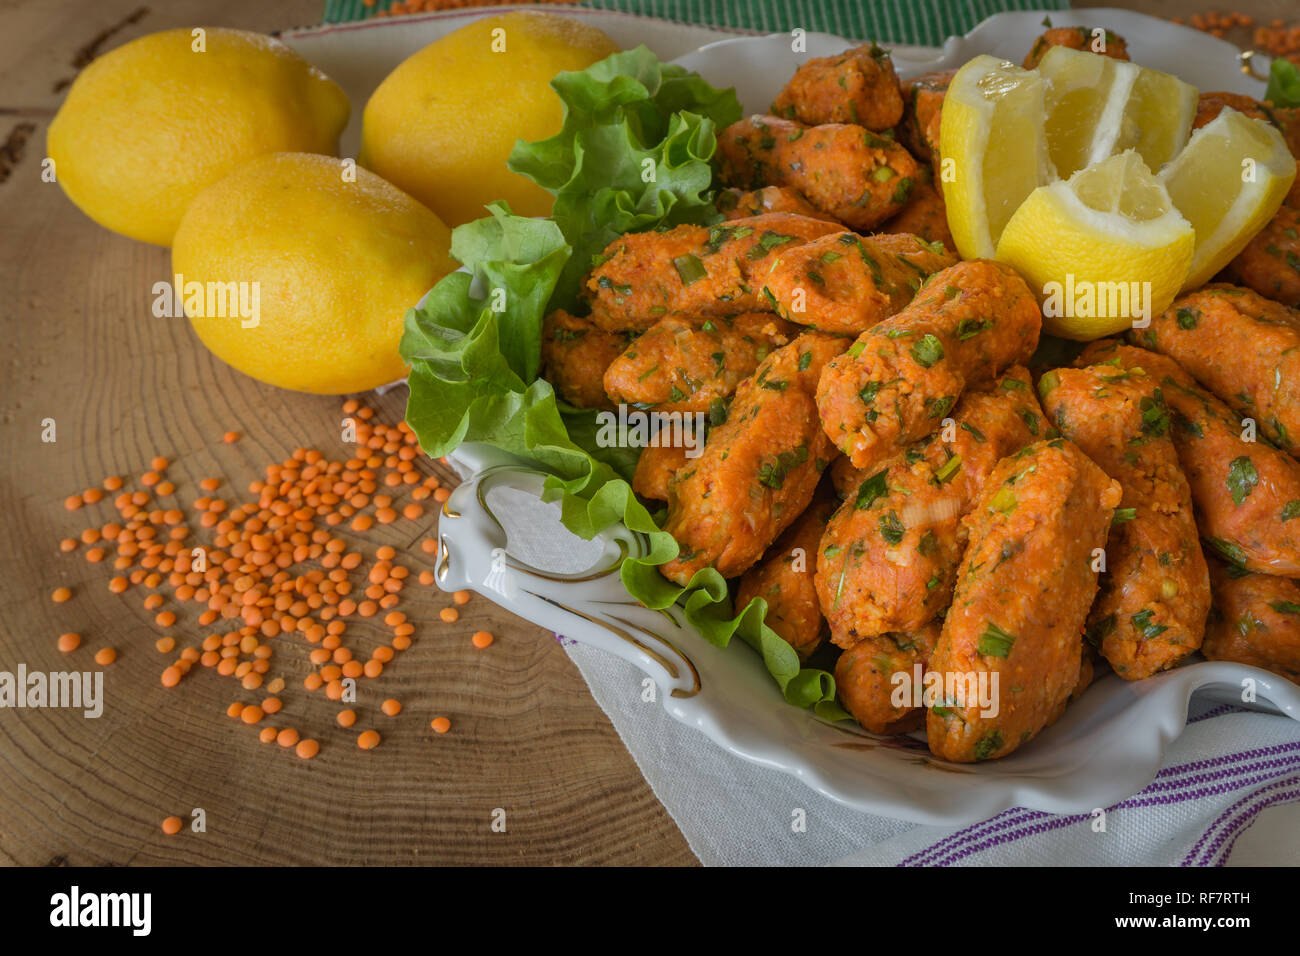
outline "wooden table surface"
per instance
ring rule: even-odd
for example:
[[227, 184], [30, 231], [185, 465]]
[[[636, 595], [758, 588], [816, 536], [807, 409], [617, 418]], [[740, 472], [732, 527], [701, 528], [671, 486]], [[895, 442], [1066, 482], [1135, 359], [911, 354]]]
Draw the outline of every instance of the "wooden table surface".
[[[170, 278], [168, 251], [117, 236], [93, 224], [39, 174], [46, 127], [71, 77], [95, 55], [147, 32], [198, 24], [268, 31], [318, 21], [320, 0], [178, 0], [158, 10], [130, 0], [8, 0], [0, 18], [0, 306], [6, 349], [0, 420], [0, 671], [94, 670], [93, 650], [113, 646], [120, 658], [105, 670], [105, 711], [98, 720], [58, 709], [0, 709], [0, 861], [11, 864], [418, 864], [531, 863], [692, 864], [696, 860], [554, 637], [475, 596], [455, 625], [437, 620], [449, 599], [434, 587], [409, 587], [402, 607], [417, 626], [415, 644], [375, 682], [360, 682], [362, 723], [382, 729], [384, 742], [368, 753], [332, 721], [337, 706], [301, 687], [309, 666], [303, 641], [278, 639], [274, 671], [288, 678], [282, 718], [321, 740], [320, 756], [303, 762], [224, 714], [229, 702], [259, 697], [201, 667], [171, 690], [158, 681], [167, 659], [152, 647], [163, 631], [141, 604], [142, 588], [110, 594], [108, 568], [59, 551], [59, 540], [116, 515], [109, 501], [70, 514], [62, 501], [108, 475], [139, 476], [155, 454], [170, 457], [179, 500], [189, 505], [201, 476], [221, 475], [232, 497], [300, 444], [339, 458], [340, 400], [280, 391], [245, 378], [208, 355], [184, 320], [152, 317], [152, 285]], [[416, 573], [432, 563], [414, 544], [432, 531], [428, 518], [349, 537], [370, 557], [380, 543], [395, 546]], [[207, 831], [164, 837], [158, 824], [173, 813], [187, 819], [195, 807], [206, 811]], [[1213, 4], [1120, 1], [1116, 4], [1168, 15], [1189, 15]], [[394, 424], [402, 415], [404, 388], [376, 401], [380, 417]], [[82, 633], [86, 642], [70, 656], [57, 652], [55, 638], [66, 630]], [[1269, 0], [1244, 6], [1261, 16], [1285, 15], [1288, 3]], [[376, 715], [385, 696], [399, 697], [406, 708], [396, 719]], [[200, 635], [194, 612], [185, 610], [171, 633]], [[475, 650], [468, 637], [481, 628], [497, 635], [490, 649]], [[439, 737], [428, 728], [435, 714], [451, 718], [452, 731]], [[72, 588], [72, 600], [55, 605], [49, 595], [57, 585]], [[492, 832], [495, 808], [506, 809], [506, 833]], [[56, 441], [41, 440], [46, 419], [55, 420]], [[244, 436], [231, 446], [220, 440], [232, 428]]]

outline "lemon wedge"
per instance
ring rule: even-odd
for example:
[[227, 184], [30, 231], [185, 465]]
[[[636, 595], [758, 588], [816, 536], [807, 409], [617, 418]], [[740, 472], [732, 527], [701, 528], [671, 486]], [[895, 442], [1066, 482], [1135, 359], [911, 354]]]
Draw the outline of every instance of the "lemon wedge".
[[1196, 245], [1195, 231], [1136, 151], [1128, 150], [1081, 170], [1068, 179], [1035, 189], [1006, 224], [997, 247], [997, 259], [1013, 266], [1042, 297], [1045, 331], [1069, 339], [1092, 340], [1143, 324], [1167, 308], [1184, 283]]
[[1191, 290], [1206, 283], [1244, 248], [1251, 238], [1273, 218], [1296, 177], [1296, 163], [1280, 133], [1270, 123], [1250, 118], [1226, 106], [1218, 117], [1194, 133], [1184, 149], [1158, 176], [1178, 209], [1194, 227], [1197, 239], [1195, 253], [1182, 289]]
[[1039, 74], [985, 54], [967, 62], [954, 77], [944, 101], [940, 129], [940, 173], [950, 230], [962, 258], [992, 258], [1002, 229], [1028, 195], [1051, 178], [1043, 125], [1045, 84]]
[[1049, 155], [1057, 175], [1065, 179], [1081, 169], [1130, 148], [1136, 151], [1150, 169], [1157, 170], [1179, 153], [1187, 142], [1198, 104], [1198, 90], [1176, 77], [1129, 62], [1062, 47], [1052, 47], [1037, 67], [1045, 82], [1046, 135]]

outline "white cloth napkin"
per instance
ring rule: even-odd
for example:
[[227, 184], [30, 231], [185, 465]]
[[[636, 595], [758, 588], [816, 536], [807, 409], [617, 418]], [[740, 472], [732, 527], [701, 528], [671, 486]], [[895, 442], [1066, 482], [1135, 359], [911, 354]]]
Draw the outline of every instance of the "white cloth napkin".
[[[573, 641], [561, 640], [651, 787], [702, 862], [708, 865], [1290, 865], [1300, 864], [1300, 723], [1286, 718], [1192, 700], [1187, 728], [1168, 750], [1165, 766], [1150, 787], [1106, 811], [1105, 832], [1096, 831], [1091, 818], [1012, 809], [976, 825], [954, 828], [926, 826], [860, 813], [824, 798], [791, 776], [741, 760], [672, 718], [659, 707], [638, 703], [642, 672], [619, 659]], [[806, 812], [806, 832], [793, 832], [793, 809]]]

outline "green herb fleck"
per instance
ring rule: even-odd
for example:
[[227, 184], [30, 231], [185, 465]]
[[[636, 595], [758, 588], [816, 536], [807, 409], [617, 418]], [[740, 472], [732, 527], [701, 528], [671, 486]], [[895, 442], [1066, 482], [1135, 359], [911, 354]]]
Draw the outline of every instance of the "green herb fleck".
[[1112, 520], [1112, 525], [1117, 525], [1129, 522], [1136, 518], [1136, 508], [1120, 508], [1115, 510]]
[[700, 259], [692, 254], [687, 253], [673, 259], [674, 266], [683, 284], [687, 286], [698, 280], [706, 277], [707, 273]]
[[859, 487], [855, 503], [855, 510], [864, 510], [872, 506], [876, 500], [887, 494], [887, 480], [888, 468], [885, 468], [862, 482]]
[[1257, 471], [1250, 458], [1246, 456], [1241, 456], [1230, 462], [1226, 483], [1235, 506], [1239, 506], [1253, 491], [1257, 485], [1259, 480]]
[[974, 754], [977, 761], [988, 759], [1000, 750], [1004, 745], [1004, 741], [1000, 731], [995, 729], [987, 732], [975, 745]]
[[1166, 626], [1152, 622], [1153, 612], [1147, 608], [1131, 616], [1131, 621], [1134, 627], [1147, 639], [1154, 638], [1170, 628]]
[[980, 654], [1006, 659], [1017, 638], [1002, 629], [992, 621], [986, 621], [986, 628], [978, 640], [977, 649]]
[[992, 326], [992, 322], [988, 320], [964, 319], [957, 326], [956, 333], [959, 340], [964, 341], [969, 339]]
[[924, 368], [930, 368], [944, 357], [944, 351], [942, 343], [934, 334], [926, 334], [909, 351], [914, 360]]

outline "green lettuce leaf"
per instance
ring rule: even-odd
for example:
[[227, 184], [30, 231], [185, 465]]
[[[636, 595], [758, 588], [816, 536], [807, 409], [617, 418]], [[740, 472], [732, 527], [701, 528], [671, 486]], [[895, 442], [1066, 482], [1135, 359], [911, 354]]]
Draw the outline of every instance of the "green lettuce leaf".
[[1273, 59], [1270, 69], [1270, 76], [1264, 98], [1275, 107], [1286, 108], [1300, 108], [1300, 68], [1285, 57], [1279, 56]]
[[642, 45], [633, 50], [614, 54], [583, 71], [559, 73], [550, 83], [563, 102], [564, 124], [558, 135], [535, 143], [517, 141], [507, 165], [556, 195], [552, 216], [574, 250], [560, 278], [551, 306], [580, 311], [580, 281], [611, 241], [626, 233], [690, 223], [709, 224], [720, 218], [712, 202], [712, 158], [716, 148], [716, 129], [740, 119], [741, 111], [733, 90], [717, 90], [681, 67], [662, 63]]
[[733, 90], [717, 91], [680, 67], [662, 64], [644, 47], [614, 55], [579, 73], [560, 73], [552, 83], [565, 105], [563, 132], [547, 141], [517, 144], [510, 165], [557, 195], [551, 219], [516, 217], [505, 203], [489, 204], [490, 215], [453, 229], [451, 253], [467, 270], [446, 276], [406, 318], [400, 353], [411, 368], [406, 418], [427, 454], [441, 458], [465, 441], [484, 442], [535, 465], [548, 474], [545, 495], [560, 502], [562, 522], [586, 540], [618, 521], [649, 538], [649, 553], [625, 560], [620, 574], [631, 595], [653, 608], [681, 603], [686, 617], [707, 641], [725, 648], [736, 634], [758, 651], [788, 701], [832, 720], [849, 716], [835, 703], [835, 679], [826, 671], [802, 667], [794, 650], [764, 623], [767, 602], [756, 598], [736, 614], [726, 580], [713, 568], [700, 570], [685, 589], [664, 579], [656, 567], [678, 555], [678, 545], [633, 493], [630, 482], [640, 449], [600, 446], [596, 412], [567, 406], [539, 374], [543, 318], [551, 308], [577, 306], [578, 283], [604, 246], [625, 232], [713, 220], [711, 159], [716, 145], [715, 128], [740, 117]]

